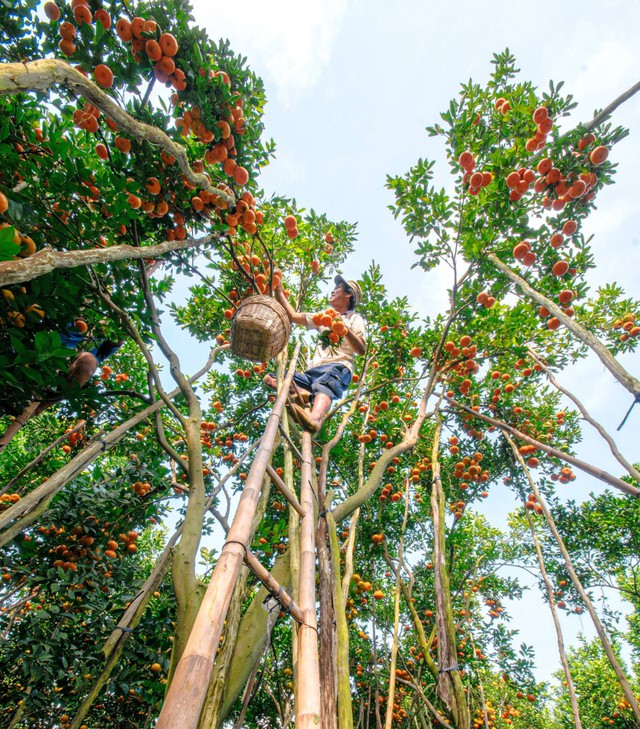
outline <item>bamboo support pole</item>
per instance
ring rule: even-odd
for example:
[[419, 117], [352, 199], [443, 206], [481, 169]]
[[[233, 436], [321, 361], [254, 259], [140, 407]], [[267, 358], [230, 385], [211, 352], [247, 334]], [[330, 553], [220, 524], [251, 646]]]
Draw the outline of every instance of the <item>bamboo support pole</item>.
[[315, 561], [315, 510], [312, 482], [312, 466], [311, 433], [302, 431], [301, 500], [305, 514], [300, 525], [300, 577], [299, 600], [304, 619], [298, 630], [298, 646], [297, 701], [295, 709], [296, 729], [317, 729], [320, 721], [321, 702], [320, 693], [320, 681], [317, 628], [315, 580], [316, 576]]
[[267, 473], [276, 487], [284, 497], [300, 516], [304, 518], [305, 514], [303, 509], [295, 495], [286, 485], [270, 464], [267, 467]]
[[156, 725], [157, 729], [196, 729], [206, 696], [216, 652], [235, 583], [249, 546], [247, 540], [251, 530], [256, 507], [260, 497], [263, 477], [271, 457], [281, 418], [294, 372], [300, 345], [296, 349], [282, 387], [276, 399], [257, 453], [247, 477], [234, 519], [215, 567], [183, 654], [178, 664]]
[[255, 555], [251, 551], [247, 550], [245, 560], [247, 565], [255, 574], [267, 589], [281, 604], [284, 609], [291, 614], [294, 619], [299, 623], [304, 622], [304, 616], [299, 606], [293, 600], [286, 590], [282, 587], [267, 569], [263, 566]]
[[539, 490], [514, 442], [504, 433], [504, 437], [512, 448], [518, 461], [523, 468], [525, 475], [538, 503], [541, 507], [546, 521], [553, 535], [562, 555], [566, 569], [575, 588], [583, 601], [592, 620], [610, 664], [621, 686], [623, 692], [634, 714], [637, 725], [640, 726], [640, 707], [627, 678], [620, 665], [604, 628], [597, 614], [589, 596], [585, 590], [574, 568], [573, 563], [546, 503]]

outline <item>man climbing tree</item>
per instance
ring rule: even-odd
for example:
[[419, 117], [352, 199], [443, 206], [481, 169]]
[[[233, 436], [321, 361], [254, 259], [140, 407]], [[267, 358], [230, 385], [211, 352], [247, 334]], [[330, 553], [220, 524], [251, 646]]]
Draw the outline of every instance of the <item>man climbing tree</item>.
[[[321, 332], [318, 345], [314, 353], [310, 369], [294, 375], [294, 384], [305, 392], [302, 396], [306, 402], [306, 393], [309, 393], [309, 401], [312, 406], [311, 412], [295, 403], [290, 404], [297, 419], [311, 432], [318, 432], [333, 400], [341, 397], [351, 382], [355, 355], [363, 355], [366, 349], [365, 338], [366, 334], [364, 320], [355, 310], [362, 298], [361, 288], [356, 281], [344, 279], [340, 274], [333, 279], [336, 285], [329, 298], [330, 308], [323, 314], [311, 314], [303, 312], [296, 312], [287, 299], [281, 286], [276, 289], [278, 299], [286, 311], [291, 322]], [[275, 389], [276, 381], [273, 375], [267, 375], [264, 382]]]

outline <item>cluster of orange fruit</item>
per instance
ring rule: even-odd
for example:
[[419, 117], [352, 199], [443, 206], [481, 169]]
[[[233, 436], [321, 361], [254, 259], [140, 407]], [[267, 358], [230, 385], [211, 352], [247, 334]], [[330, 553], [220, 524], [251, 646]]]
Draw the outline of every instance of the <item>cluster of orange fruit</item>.
[[[74, 20], [79, 27], [85, 24], [89, 25], [96, 21], [100, 21], [104, 29], [107, 30], [111, 27], [111, 18], [107, 10], [103, 8], [98, 8], [93, 14], [87, 0], [72, 0], [71, 5]], [[75, 25], [67, 20], [60, 24], [59, 33], [61, 39], [58, 44], [60, 50], [64, 55], [69, 56], [74, 55], [77, 49], [74, 41], [77, 33]], [[59, 20], [61, 13], [59, 8], [55, 2], [50, 1], [45, 3], [44, 8], [45, 14], [48, 19], [55, 22]]]
[[[594, 199], [595, 195], [594, 187], [597, 181], [597, 174], [592, 170], [578, 174], [572, 172], [565, 175], [555, 166], [550, 158], [542, 158], [536, 168], [539, 176], [534, 182], [534, 192], [544, 195], [541, 201], [542, 207], [558, 212], [564, 209], [566, 205], [580, 200], [588, 202]], [[606, 147], [600, 147], [596, 149], [606, 151]]]
[[489, 480], [489, 473], [487, 469], [482, 469], [479, 465], [483, 458], [483, 454], [479, 452], [475, 452], [472, 457], [465, 456], [455, 464], [453, 477], [464, 482], [485, 483]]
[[186, 77], [183, 71], [176, 67], [174, 59], [179, 50], [179, 46], [174, 36], [169, 33], [162, 33], [154, 20], [135, 16], [131, 21], [121, 16], [116, 23], [116, 32], [119, 38], [125, 43], [131, 43], [131, 55], [137, 63], [141, 63], [143, 52], [153, 65], [154, 76], [160, 83], [171, 84], [176, 90], [181, 91], [186, 88]]
[[297, 219], [292, 215], [287, 215], [284, 219], [284, 223], [287, 237], [291, 239], [295, 239], [299, 234]]
[[402, 492], [392, 492], [393, 488], [391, 484], [386, 484], [381, 491], [379, 498], [380, 502], [385, 502], [388, 500], [395, 503], [400, 501], [403, 497]]
[[631, 337], [640, 337], [640, 326], [635, 325], [636, 317], [634, 313], [628, 313], [620, 319], [615, 321], [613, 325], [613, 329], [621, 329], [623, 330], [620, 336], [620, 341], [626, 341]]
[[263, 363], [259, 365], [254, 365], [252, 369], [246, 369], [238, 368], [235, 373], [237, 377], [243, 377], [249, 380], [254, 374], [261, 375], [265, 371], [267, 367], [267, 363]]
[[151, 485], [147, 482], [136, 481], [132, 485], [132, 489], [135, 494], [141, 498], [145, 496], [151, 489]]
[[566, 466], [561, 469], [560, 474], [551, 474], [551, 480], [559, 482], [565, 484], [573, 481], [577, 478], [575, 474], [570, 467]]
[[[451, 372], [463, 378], [459, 388], [462, 395], [468, 395], [472, 383], [468, 376], [478, 373], [479, 367], [475, 359], [477, 352], [477, 347], [468, 335], [463, 335], [459, 341], [459, 347], [452, 341], [446, 341], [444, 348], [450, 359], [454, 360], [461, 355], [465, 358], [465, 361], [460, 361], [449, 368]], [[448, 397], [453, 397], [454, 393], [451, 389], [447, 394]]]
[[488, 186], [494, 178], [491, 172], [474, 171], [476, 163], [471, 151], [463, 151], [457, 160], [460, 166], [464, 171], [462, 181], [463, 185], [468, 185], [468, 193], [473, 196], [477, 195], [482, 188]]
[[337, 346], [341, 343], [343, 338], [347, 331], [347, 327], [341, 319], [337, 311], [331, 307], [326, 309], [324, 313], [315, 313], [312, 318], [313, 325], [324, 328], [320, 332], [320, 338], [326, 340], [332, 345]]
[[530, 493], [525, 504], [525, 509], [531, 511], [535, 511], [536, 514], [542, 514], [543, 512], [542, 506], [538, 503], [536, 497], [534, 493]]
[[16, 493], [10, 494], [7, 493], [0, 495], [0, 512], [8, 508], [13, 504], [18, 502], [21, 498], [20, 494]]

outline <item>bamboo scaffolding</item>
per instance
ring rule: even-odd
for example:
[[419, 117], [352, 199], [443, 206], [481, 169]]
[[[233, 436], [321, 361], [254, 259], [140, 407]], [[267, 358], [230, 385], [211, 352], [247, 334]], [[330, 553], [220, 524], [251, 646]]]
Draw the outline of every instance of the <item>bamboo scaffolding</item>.
[[302, 431], [301, 502], [306, 513], [302, 520], [300, 530], [300, 580], [299, 595], [300, 607], [306, 620], [298, 628], [297, 699], [295, 710], [296, 720], [296, 729], [317, 729], [320, 721], [321, 702], [320, 695], [320, 681], [317, 628], [315, 581], [316, 574], [315, 563], [315, 520], [314, 497], [312, 485], [311, 434], [306, 431]]
[[216, 651], [230, 602], [234, 585], [248, 549], [247, 543], [267, 466], [270, 460], [283, 411], [294, 372], [300, 345], [297, 345], [286, 376], [275, 402], [259, 448], [248, 475], [235, 516], [206, 592], [183, 654], [177, 667], [156, 725], [157, 729], [196, 729], [206, 696], [215, 658]]

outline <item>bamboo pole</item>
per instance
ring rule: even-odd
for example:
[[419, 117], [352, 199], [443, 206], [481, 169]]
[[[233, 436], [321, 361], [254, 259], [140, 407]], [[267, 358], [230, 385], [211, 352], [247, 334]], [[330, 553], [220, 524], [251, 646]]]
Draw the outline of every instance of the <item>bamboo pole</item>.
[[300, 606], [305, 619], [298, 629], [298, 646], [297, 701], [295, 709], [296, 729], [317, 729], [320, 721], [321, 702], [320, 697], [320, 679], [318, 650], [315, 583], [316, 572], [315, 565], [315, 518], [314, 497], [312, 485], [312, 467], [311, 434], [307, 431], [302, 431], [301, 500], [305, 514], [300, 525], [300, 579], [299, 596]]
[[255, 555], [251, 551], [247, 550], [245, 559], [247, 565], [255, 574], [267, 589], [281, 604], [284, 609], [291, 614], [294, 619], [299, 623], [304, 622], [304, 616], [299, 606], [296, 604], [288, 593], [278, 582], [267, 569], [263, 566]]
[[303, 509], [295, 495], [286, 485], [270, 464], [267, 467], [267, 473], [276, 487], [285, 498], [300, 516], [304, 517], [305, 513]]
[[177, 667], [156, 725], [157, 729], [195, 729], [205, 700], [218, 644], [236, 580], [248, 548], [247, 540], [251, 530], [256, 507], [259, 500], [263, 478], [270, 460], [300, 347], [298, 343], [282, 388], [277, 397], [259, 448], [248, 475], [234, 519], [214, 570], [183, 654]]
[[584, 603], [591, 617], [608, 659], [612, 668], [618, 679], [624, 694], [632, 709], [638, 726], [640, 726], [640, 706], [616, 657], [611, 643], [590, 599], [581, 582], [574, 568], [573, 563], [546, 503], [515, 445], [505, 432], [504, 437], [511, 446], [520, 464], [523, 468], [526, 478], [542, 509], [544, 516], [564, 559], [565, 566], [572, 582]]

